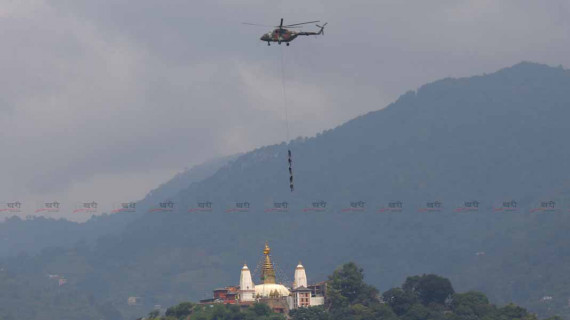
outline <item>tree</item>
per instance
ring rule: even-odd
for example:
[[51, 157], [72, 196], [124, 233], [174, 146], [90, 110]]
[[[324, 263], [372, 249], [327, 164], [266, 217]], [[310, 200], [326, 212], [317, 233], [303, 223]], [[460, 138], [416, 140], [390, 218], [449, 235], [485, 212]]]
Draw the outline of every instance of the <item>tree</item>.
[[416, 295], [420, 302], [425, 305], [428, 305], [433, 303], [438, 304], [445, 304], [447, 301], [455, 292], [449, 280], [445, 278], [433, 274], [425, 275], [408, 277], [402, 287], [403, 291]]
[[467, 320], [472, 319], [479, 319], [485, 316], [485, 315], [489, 315], [495, 312], [496, 308], [490, 304], [488, 298], [482, 293], [474, 291], [471, 291], [466, 293], [456, 293], [452, 296], [452, 300], [450, 305], [451, 309], [458, 318]]
[[407, 311], [401, 318], [401, 319], [408, 320], [425, 320], [429, 319], [430, 311], [428, 308], [421, 304], [414, 304], [414, 305], [410, 307]]
[[393, 288], [383, 293], [383, 298], [384, 302], [388, 304], [392, 309], [394, 313], [398, 315], [402, 315], [406, 313], [410, 309], [412, 305], [416, 304], [418, 300], [416, 296], [412, 293], [404, 291], [400, 288]]
[[254, 313], [258, 316], [268, 316], [272, 314], [273, 313], [271, 309], [268, 305], [261, 303], [255, 303], [251, 308]]
[[390, 307], [384, 304], [377, 303], [367, 307], [360, 304], [353, 305], [351, 308], [351, 319], [358, 320], [380, 319], [385, 320], [398, 320], [397, 316]]
[[526, 309], [511, 303], [498, 310], [498, 319], [503, 320], [520, 320], [518, 319], [527, 320], [536, 320], [536, 315], [529, 313]]
[[363, 279], [364, 279], [363, 269], [358, 267], [355, 263], [350, 262], [335, 270], [329, 278], [327, 291], [329, 304], [327, 305], [332, 308], [339, 307], [345, 307], [349, 304], [354, 304], [359, 303], [365, 305], [365, 306], [378, 301], [378, 293], [377, 289], [364, 283]]
[[294, 320], [330, 320], [330, 315], [326, 311], [326, 309], [322, 306], [317, 306], [313, 307], [301, 308], [291, 310], [289, 316]]

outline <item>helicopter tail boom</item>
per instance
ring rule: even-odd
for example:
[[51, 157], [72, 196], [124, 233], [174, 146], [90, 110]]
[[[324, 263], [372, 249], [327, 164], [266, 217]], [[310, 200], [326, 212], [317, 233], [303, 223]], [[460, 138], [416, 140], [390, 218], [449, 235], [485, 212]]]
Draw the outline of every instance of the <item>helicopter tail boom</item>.
[[321, 26], [319, 25], [315, 25], [321, 29], [317, 32], [300, 32], [296, 34], [298, 35], [303, 35], [307, 36], [314, 35], [324, 35], [324, 29], [327, 24], [328, 23], [326, 23]]

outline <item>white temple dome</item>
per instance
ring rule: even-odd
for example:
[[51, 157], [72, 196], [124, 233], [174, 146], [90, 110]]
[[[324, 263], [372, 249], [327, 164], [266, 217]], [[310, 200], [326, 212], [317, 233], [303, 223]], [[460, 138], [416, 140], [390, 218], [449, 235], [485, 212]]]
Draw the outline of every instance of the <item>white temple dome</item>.
[[261, 284], [259, 285], [255, 285], [255, 296], [268, 297], [270, 297], [272, 293], [276, 292], [281, 296], [288, 296], [290, 295], [290, 291], [284, 286], [280, 284]]

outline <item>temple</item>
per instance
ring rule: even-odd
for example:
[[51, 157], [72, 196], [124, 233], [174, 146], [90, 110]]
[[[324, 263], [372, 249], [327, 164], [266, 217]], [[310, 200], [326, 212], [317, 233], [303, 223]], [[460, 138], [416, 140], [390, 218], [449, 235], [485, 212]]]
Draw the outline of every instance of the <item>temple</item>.
[[246, 307], [256, 302], [264, 303], [270, 306], [274, 312], [283, 313], [287, 314], [292, 309], [303, 307], [315, 306], [324, 304], [327, 283], [323, 282], [312, 285], [308, 285], [306, 271], [300, 261], [294, 271], [294, 281], [290, 287], [278, 282], [276, 277], [275, 268], [270, 256], [271, 250], [266, 242], [263, 252], [263, 260], [261, 268], [260, 284], [254, 284], [251, 272], [245, 263], [241, 269], [240, 280], [238, 286], [231, 286], [214, 290], [214, 294], [213, 298], [202, 300], [199, 303], [206, 304], [220, 303], [229, 304], [237, 304]]

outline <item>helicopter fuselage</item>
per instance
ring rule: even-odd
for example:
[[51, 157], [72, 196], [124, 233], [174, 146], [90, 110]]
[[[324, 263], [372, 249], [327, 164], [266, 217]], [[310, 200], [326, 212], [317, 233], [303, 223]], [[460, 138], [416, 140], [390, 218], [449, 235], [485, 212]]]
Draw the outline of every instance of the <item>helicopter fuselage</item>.
[[287, 43], [295, 39], [299, 34], [296, 32], [285, 29], [276, 29], [271, 32], [261, 35], [263, 36], [259, 39], [262, 41], [268, 42], [276, 42], [280, 43], [283, 42]]
[[[288, 30], [287, 27], [297, 28], [301, 26], [306, 24], [319, 22], [318, 20], [314, 21], [299, 23], [288, 25], [283, 25], [283, 19], [281, 19], [280, 25], [275, 27], [272, 31], [262, 35], [259, 40], [266, 42], [269, 46], [272, 42], [276, 42], [280, 44], [284, 41], [289, 47], [289, 43], [299, 36], [320, 35], [324, 35], [324, 28], [327, 23], [326, 23], [321, 26], [317, 24], [316, 26], [321, 29], [317, 32], [307, 32], [299, 31], [299, 32]], [[245, 23], [243, 24], [257, 25], [249, 23]]]

